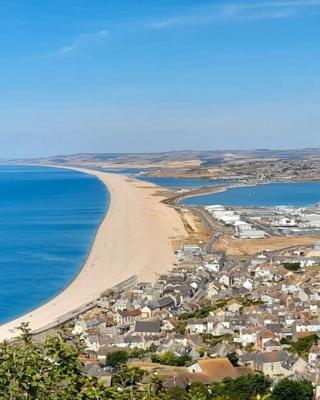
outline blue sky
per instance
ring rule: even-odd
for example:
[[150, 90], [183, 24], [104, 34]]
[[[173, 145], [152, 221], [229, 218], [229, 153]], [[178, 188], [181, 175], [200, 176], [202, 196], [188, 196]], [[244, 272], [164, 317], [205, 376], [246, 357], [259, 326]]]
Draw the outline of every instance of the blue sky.
[[0, 0], [0, 106], [0, 157], [18, 157], [83, 152], [128, 152], [177, 150], [181, 149], [278, 148], [320, 147], [320, 0], [229, 0], [45, 0]]

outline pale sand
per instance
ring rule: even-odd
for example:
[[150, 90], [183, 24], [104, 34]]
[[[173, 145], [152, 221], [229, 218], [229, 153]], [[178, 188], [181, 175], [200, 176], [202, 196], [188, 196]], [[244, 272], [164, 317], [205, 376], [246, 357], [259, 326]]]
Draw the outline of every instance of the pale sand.
[[186, 234], [181, 220], [178, 213], [172, 208], [162, 203], [158, 186], [119, 175], [82, 169], [77, 170], [97, 176], [108, 188], [111, 197], [108, 211], [99, 228], [90, 253], [86, 262], [78, 275], [70, 285], [55, 298], [33, 311], [0, 327], [0, 340], [12, 338], [17, 335], [16, 327], [23, 321], [29, 322], [32, 329], [39, 329], [55, 321], [63, 315], [95, 299], [103, 291], [134, 275], [143, 280], [154, 280], [156, 275], [170, 270], [176, 261], [170, 239], [174, 237], [182, 237]]

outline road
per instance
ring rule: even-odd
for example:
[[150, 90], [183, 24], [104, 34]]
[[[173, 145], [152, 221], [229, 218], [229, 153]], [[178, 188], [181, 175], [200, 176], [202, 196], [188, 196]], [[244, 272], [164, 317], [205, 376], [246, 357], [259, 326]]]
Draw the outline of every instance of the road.
[[215, 226], [213, 218], [205, 209], [201, 208], [192, 207], [190, 208], [194, 214], [196, 214], [204, 225], [209, 231], [211, 235], [204, 247], [204, 250], [208, 253], [212, 253], [212, 248], [215, 243], [220, 237], [223, 233], [218, 231], [217, 230]]

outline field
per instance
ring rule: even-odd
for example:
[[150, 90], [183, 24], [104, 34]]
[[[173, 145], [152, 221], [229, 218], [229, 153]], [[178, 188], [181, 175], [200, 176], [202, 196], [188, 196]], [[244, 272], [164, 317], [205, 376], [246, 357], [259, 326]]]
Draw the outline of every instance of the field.
[[310, 236], [278, 237], [273, 237], [261, 239], [235, 239], [228, 235], [223, 235], [215, 244], [213, 248], [214, 251], [224, 251], [226, 255], [233, 256], [240, 256], [253, 255], [260, 252], [265, 251], [275, 251], [296, 246], [313, 245], [318, 239], [319, 241], [319, 236]]

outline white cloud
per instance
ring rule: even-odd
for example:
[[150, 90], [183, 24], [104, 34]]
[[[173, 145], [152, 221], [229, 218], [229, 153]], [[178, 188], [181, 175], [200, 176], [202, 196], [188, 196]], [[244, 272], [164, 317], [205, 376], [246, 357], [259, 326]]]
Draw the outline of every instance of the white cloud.
[[148, 28], [157, 30], [164, 29], [186, 27], [199, 26], [225, 20], [247, 20], [270, 19], [277, 19], [286, 18], [297, 15], [314, 13], [316, 11], [320, 12], [320, 0], [279, 0], [277, 1], [263, 1], [235, 3], [226, 3], [223, 5], [212, 5], [211, 7], [199, 8], [195, 8], [191, 13], [156, 21], [150, 24]]
[[48, 54], [51, 55], [67, 55], [76, 51], [80, 48], [85, 45], [87, 45], [94, 41], [98, 39], [104, 39], [108, 37], [109, 33], [107, 30], [101, 30], [91, 33], [83, 33], [76, 36], [70, 43], [63, 46], [59, 49]]

